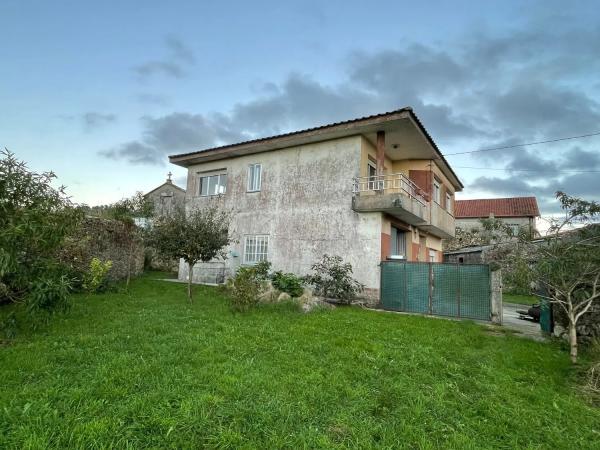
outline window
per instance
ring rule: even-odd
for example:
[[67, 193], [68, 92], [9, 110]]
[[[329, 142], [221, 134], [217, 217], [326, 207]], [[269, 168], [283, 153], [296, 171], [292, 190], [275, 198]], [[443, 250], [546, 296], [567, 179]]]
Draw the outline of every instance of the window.
[[446, 210], [450, 213], [452, 214], [453, 213], [452, 204], [452, 196], [450, 193], [446, 193]]
[[223, 194], [226, 192], [227, 178], [227, 174], [223, 173], [224, 174], [219, 174], [207, 176], [201, 176], [200, 181], [199, 192], [200, 196], [209, 196]]
[[433, 184], [433, 195], [434, 201], [438, 204], [442, 203], [441, 202], [441, 193], [440, 182], [434, 179]]
[[391, 231], [391, 254], [394, 256], [402, 256], [406, 259], [406, 235], [404, 231], [392, 226]]
[[261, 190], [261, 180], [262, 164], [251, 164], [248, 168], [248, 183], [247, 192], [256, 192]]
[[378, 186], [377, 179], [377, 172], [375, 164], [370, 161], [369, 161], [367, 166], [368, 172], [368, 178], [367, 182], [368, 186], [367, 185], [368, 190], [376, 190]]
[[249, 235], [245, 237], [244, 250], [244, 258], [243, 260], [244, 264], [255, 264], [261, 261], [266, 261], [268, 253], [268, 235]]
[[429, 261], [432, 262], [436, 262], [437, 258], [437, 251], [435, 250], [431, 250], [430, 248], [429, 253]]
[[509, 227], [513, 236], [518, 236], [520, 231], [520, 226], [517, 224], [508, 224]]

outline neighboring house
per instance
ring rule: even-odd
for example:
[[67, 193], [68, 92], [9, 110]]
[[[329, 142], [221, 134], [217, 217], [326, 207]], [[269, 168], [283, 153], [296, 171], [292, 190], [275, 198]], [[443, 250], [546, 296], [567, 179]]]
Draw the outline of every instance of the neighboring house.
[[[366, 295], [375, 298], [379, 288], [379, 262], [388, 258], [402, 258], [412, 261], [442, 261], [442, 239], [454, 236], [454, 193], [464, 187], [410, 107], [395, 111], [256, 140], [170, 156], [170, 162], [188, 169], [186, 208], [202, 207], [213, 201], [232, 213], [231, 231], [235, 240], [228, 250], [228, 259], [195, 266], [194, 279], [198, 281], [208, 280], [210, 271], [230, 275], [240, 266], [269, 259], [275, 270], [304, 274], [310, 272], [310, 266], [325, 254], [338, 255], [351, 264], [356, 278], [367, 287]], [[187, 277], [187, 268], [180, 264], [179, 278]]]
[[173, 183], [171, 178], [172, 174], [169, 172], [167, 180], [162, 184], [144, 195], [144, 197], [151, 200], [154, 204], [154, 211], [155, 215], [169, 215], [172, 211], [178, 207], [183, 207], [185, 201], [186, 191]]
[[537, 202], [535, 197], [514, 197], [510, 198], [483, 199], [465, 200], [457, 200], [455, 213], [456, 221], [456, 227], [465, 230], [469, 230], [481, 227], [480, 219], [496, 218], [501, 220], [512, 228], [514, 233], [518, 232], [521, 227], [528, 227], [533, 232], [533, 236], [539, 235], [536, 226], [536, 218], [540, 216]]

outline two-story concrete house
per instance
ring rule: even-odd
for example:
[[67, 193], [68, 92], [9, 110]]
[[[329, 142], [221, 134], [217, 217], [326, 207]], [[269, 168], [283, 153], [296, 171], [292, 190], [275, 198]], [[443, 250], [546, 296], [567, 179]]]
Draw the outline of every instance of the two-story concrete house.
[[[352, 264], [355, 277], [366, 286], [368, 295], [375, 296], [379, 288], [379, 262], [388, 258], [402, 258], [412, 261], [442, 261], [442, 239], [454, 236], [454, 194], [464, 187], [410, 107], [395, 111], [256, 140], [170, 156], [170, 161], [188, 169], [186, 197], [186, 208], [196, 208], [214, 201], [232, 212], [231, 232], [236, 241], [228, 250], [228, 259], [195, 266], [193, 277], [198, 281], [210, 281], [211, 274], [219, 271], [226, 276], [232, 274], [239, 266], [269, 259], [275, 269], [301, 274], [308, 273], [312, 264], [324, 254], [338, 255]], [[179, 275], [183, 280], [187, 277], [187, 268], [181, 263]]]

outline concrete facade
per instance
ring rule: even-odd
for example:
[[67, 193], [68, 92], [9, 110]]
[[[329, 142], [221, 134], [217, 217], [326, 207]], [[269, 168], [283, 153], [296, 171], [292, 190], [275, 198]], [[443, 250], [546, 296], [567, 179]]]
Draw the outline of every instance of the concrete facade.
[[[504, 223], [510, 226], [525, 227], [530, 227], [531, 230], [536, 230], [536, 225], [534, 217], [496, 217]], [[456, 227], [465, 230], [477, 229], [481, 228], [480, 218], [457, 218], [455, 221]]]
[[[226, 259], [196, 264], [192, 279], [198, 282], [220, 283], [244, 264], [246, 238], [256, 236], [268, 241], [267, 259], [274, 269], [302, 275], [311, 272], [311, 266], [326, 254], [339, 256], [352, 265], [355, 278], [366, 286], [365, 298], [377, 299], [380, 280], [380, 261], [397, 256], [400, 246], [403, 258], [412, 261], [442, 261], [442, 237], [454, 232], [454, 218], [451, 212], [455, 193], [462, 185], [412, 111], [410, 108], [283, 135], [169, 157], [172, 162], [188, 169], [185, 206], [188, 211], [215, 203], [231, 214], [230, 232], [234, 240], [227, 250]], [[261, 165], [260, 191], [249, 191], [250, 166]], [[444, 220], [452, 222], [448, 232], [441, 228], [445, 226], [431, 211], [433, 206], [443, 209]], [[431, 202], [435, 180], [444, 195], [442, 205]], [[186, 264], [180, 263], [179, 279], [188, 277]], [[410, 211], [406, 211], [415, 201], [422, 202]], [[357, 207], [358, 196], [364, 201]]]
[[[352, 265], [355, 277], [368, 288], [377, 288], [379, 279], [378, 266], [381, 248], [382, 213], [358, 214], [350, 208], [352, 197], [350, 181], [360, 173], [361, 138], [356, 136], [262, 153], [193, 165], [188, 168], [186, 208], [202, 207], [210, 202], [215, 202], [232, 213], [231, 230], [235, 243], [229, 247], [227, 260], [197, 265], [193, 275], [197, 281], [207, 281], [202, 269], [215, 270], [224, 267], [226, 276], [231, 274], [242, 264], [244, 249], [244, 236], [249, 235], [268, 235], [268, 259], [275, 269], [302, 275], [310, 272], [310, 266], [324, 254], [339, 255]], [[227, 192], [222, 195], [203, 197], [199, 195], [199, 177], [223, 172], [227, 172]], [[262, 164], [261, 191], [247, 193], [248, 165], [256, 163]], [[179, 273], [181, 279], [187, 278], [187, 268], [182, 263]]]

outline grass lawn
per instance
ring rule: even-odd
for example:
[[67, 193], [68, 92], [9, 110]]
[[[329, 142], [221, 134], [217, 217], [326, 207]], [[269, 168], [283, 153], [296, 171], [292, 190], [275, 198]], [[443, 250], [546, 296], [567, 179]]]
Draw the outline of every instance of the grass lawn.
[[514, 294], [503, 293], [503, 302], [508, 303], [520, 304], [527, 305], [531, 305], [540, 303], [540, 298], [532, 295], [528, 295]]
[[583, 449], [600, 448], [600, 410], [587, 406], [574, 388], [576, 373], [571, 369], [567, 353], [555, 344], [544, 344], [499, 333], [489, 333], [484, 327], [471, 323], [346, 308], [302, 314], [291, 304], [271, 305], [243, 314], [233, 314], [215, 288], [196, 286], [196, 302], [190, 307], [186, 302], [184, 285], [154, 280], [147, 276], [134, 281], [130, 293], [75, 297], [75, 307], [66, 315], [57, 317], [46, 330], [21, 334], [13, 344], [0, 348], [0, 448], [321, 448], [520, 448]]

